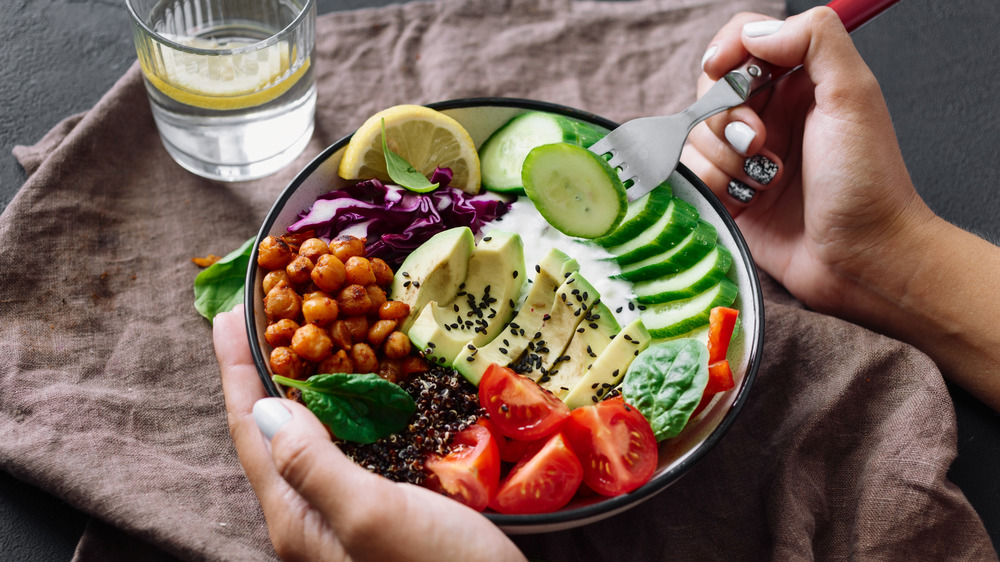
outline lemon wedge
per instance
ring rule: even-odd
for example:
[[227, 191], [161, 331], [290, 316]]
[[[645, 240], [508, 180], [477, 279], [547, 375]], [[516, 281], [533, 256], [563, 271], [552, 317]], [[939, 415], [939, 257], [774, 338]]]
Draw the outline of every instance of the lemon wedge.
[[464, 127], [454, 119], [438, 111], [420, 105], [398, 105], [383, 110], [373, 115], [355, 132], [346, 148], [339, 167], [339, 175], [345, 179], [366, 179], [375, 178], [389, 182], [393, 181], [388, 176], [382, 145], [382, 119], [385, 123], [386, 139], [389, 149], [402, 157], [418, 171], [429, 178], [436, 167], [450, 168], [453, 174], [450, 185], [472, 194], [478, 193], [480, 189], [480, 162], [474, 141]]
[[[159, 45], [159, 57], [152, 61], [140, 56], [140, 63], [146, 77], [153, 86], [165, 95], [181, 103], [206, 109], [225, 110], [241, 109], [261, 105], [278, 97], [289, 90], [309, 68], [309, 59], [292, 72], [289, 62], [295, 59], [294, 49], [290, 55], [288, 43], [278, 42], [256, 51], [212, 56], [190, 53]], [[244, 43], [231, 42], [221, 45], [213, 41], [197, 38], [171, 37], [175, 42], [191, 47], [209, 50], [232, 49], [244, 46]]]

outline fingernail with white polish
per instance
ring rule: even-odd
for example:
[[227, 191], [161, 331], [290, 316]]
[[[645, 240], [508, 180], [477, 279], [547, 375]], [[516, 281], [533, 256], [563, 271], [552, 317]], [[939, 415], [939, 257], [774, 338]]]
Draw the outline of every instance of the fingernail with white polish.
[[743, 34], [749, 37], [760, 37], [775, 34], [782, 28], [784, 21], [782, 20], [765, 20], [747, 23], [743, 27]]
[[292, 415], [288, 410], [279, 400], [275, 399], [266, 398], [257, 401], [253, 407], [253, 417], [263, 435], [269, 440], [273, 437], [282, 426], [292, 419]]
[[701, 66], [703, 70], [708, 60], [712, 58], [718, 51], [718, 45], [711, 45], [706, 51], [703, 56], [701, 60]]
[[724, 134], [727, 140], [736, 151], [742, 154], [747, 154], [750, 145], [756, 136], [756, 132], [748, 125], [739, 121], [734, 121], [725, 126]]

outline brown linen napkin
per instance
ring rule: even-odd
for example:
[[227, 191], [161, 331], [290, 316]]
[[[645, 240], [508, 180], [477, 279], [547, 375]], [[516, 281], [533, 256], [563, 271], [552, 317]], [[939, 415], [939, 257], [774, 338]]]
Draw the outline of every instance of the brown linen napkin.
[[[226, 253], [255, 232], [272, 201], [302, 165], [373, 112], [397, 103], [423, 103], [467, 96], [527, 97], [576, 106], [616, 120], [678, 111], [693, 99], [699, 58], [716, 30], [739, 10], [781, 14], [780, 0], [641, 0], [611, 3], [559, 0], [440, 0], [322, 16], [318, 22], [315, 61], [319, 99], [316, 133], [306, 153], [284, 171], [263, 180], [233, 185], [198, 179], [175, 165], [160, 144], [136, 66], [89, 112], [67, 119], [35, 146], [14, 150], [31, 176], [0, 218], [0, 467], [95, 516], [78, 550], [77, 559], [140, 558], [146, 544], [155, 546], [155, 556], [205, 560], [260, 560], [274, 557], [259, 507], [237, 461], [228, 434], [209, 326], [193, 309], [191, 256]], [[763, 367], [746, 408], [723, 441], [682, 480], [653, 499], [615, 518], [573, 531], [515, 538], [526, 554], [552, 561], [585, 559], [996, 558], [983, 526], [962, 494], [944, 476], [956, 452], [954, 412], [937, 368], [916, 350], [840, 321], [805, 311], [773, 284], [767, 284], [767, 328]]]

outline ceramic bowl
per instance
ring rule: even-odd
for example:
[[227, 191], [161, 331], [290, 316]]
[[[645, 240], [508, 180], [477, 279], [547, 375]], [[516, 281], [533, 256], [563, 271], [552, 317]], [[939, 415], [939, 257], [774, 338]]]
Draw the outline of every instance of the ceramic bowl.
[[[741, 312], [742, 326], [731, 346], [729, 355], [736, 383], [735, 388], [722, 394], [705, 410], [691, 421], [681, 434], [660, 444], [658, 468], [649, 482], [628, 494], [610, 498], [595, 496], [576, 499], [559, 511], [535, 515], [509, 515], [486, 512], [487, 517], [508, 533], [540, 533], [567, 529], [595, 522], [620, 513], [662, 492], [689, 470], [723, 437], [745, 403], [759, 367], [763, 342], [763, 305], [758, 276], [747, 246], [736, 225], [715, 195], [686, 166], [680, 165], [670, 178], [674, 194], [694, 205], [703, 219], [712, 223], [718, 231], [718, 242], [730, 250], [734, 258], [729, 276], [737, 285], [739, 290], [735, 305]], [[337, 176], [339, 161], [350, 137], [345, 137], [324, 150], [295, 177], [277, 199], [259, 230], [246, 282], [246, 321], [253, 357], [262, 382], [272, 396], [282, 395], [271, 379], [267, 358], [270, 349], [263, 336], [267, 323], [262, 304], [262, 280], [265, 272], [256, 267], [256, 248], [267, 235], [281, 236], [302, 210], [307, 209], [318, 196], [347, 184]], [[513, 117], [526, 111], [539, 110], [562, 114], [610, 129], [617, 127], [614, 122], [581, 110], [537, 101], [505, 98], [454, 99], [429, 105], [461, 122], [479, 146], [493, 132]]]

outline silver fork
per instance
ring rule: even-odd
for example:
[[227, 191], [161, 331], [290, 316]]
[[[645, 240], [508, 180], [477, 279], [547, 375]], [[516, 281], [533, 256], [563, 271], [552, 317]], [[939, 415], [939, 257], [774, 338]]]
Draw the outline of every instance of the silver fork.
[[728, 73], [688, 108], [675, 115], [637, 118], [626, 122], [589, 147], [590, 152], [600, 155], [611, 155], [607, 162], [618, 170], [619, 176], [626, 184], [629, 201], [642, 197], [668, 178], [676, 167], [684, 144], [690, 131], [700, 122], [713, 115], [743, 103], [752, 95], [770, 85], [772, 73], [769, 64], [752, 57], [741, 67]]
[[[639, 118], [626, 122], [589, 148], [594, 153], [608, 156], [608, 163], [619, 170], [619, 176], [626, 184], [628, 199], [632, 201], [642, 197], [668, 178], [677, 166], [683, 146], [691, 130], [700, 122], [715, 114], [743, 103], [748, 99], [797, 69], [779, 69], [751, 56], [741, 67], [728, 73], [687, 109], [675, 115]], [[852, 32], [900, 0], [832, 0], [826, 5], [837, 13], [848, 31]]]

